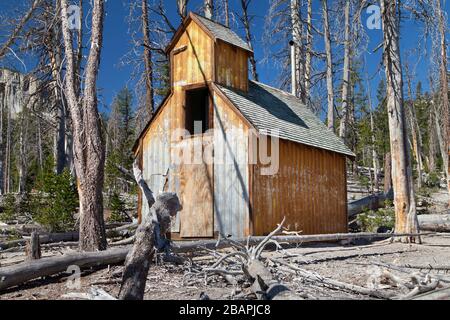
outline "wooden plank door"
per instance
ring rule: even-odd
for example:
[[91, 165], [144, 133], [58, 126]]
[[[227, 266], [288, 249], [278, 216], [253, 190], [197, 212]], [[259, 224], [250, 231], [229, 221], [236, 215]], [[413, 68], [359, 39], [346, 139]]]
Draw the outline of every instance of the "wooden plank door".
[[[181, 200], [183, 209], [180, 213], [180, 236], [186, 238], [193, 238], [214, 237], [213, 197], [213, 165], [205, 163], [205, 153], [209, 153], [208, 155], [211, 160], [213, 150], [212, 146], [213, 142], [208, 136], [195, 136], [186, 139], [181, 142], [183, 145], [183, 152], [187, 152], [194, 163], [182, 163], [179, 167], [180, 188]], [[201, 149], [201, 155], [198, 154]]]

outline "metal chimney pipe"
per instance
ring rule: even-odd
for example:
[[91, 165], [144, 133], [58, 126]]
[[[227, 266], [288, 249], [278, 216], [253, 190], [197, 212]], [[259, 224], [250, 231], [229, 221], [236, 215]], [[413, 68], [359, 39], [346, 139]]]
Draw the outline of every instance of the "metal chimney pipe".
[[295, 44], [293, 40], [292, 39], [289, 43], [289, 44], [291, 48], [291, 91], [292, 95], [296, 96], [297, 92], [297, 88], [296, 69], [296, 49]]

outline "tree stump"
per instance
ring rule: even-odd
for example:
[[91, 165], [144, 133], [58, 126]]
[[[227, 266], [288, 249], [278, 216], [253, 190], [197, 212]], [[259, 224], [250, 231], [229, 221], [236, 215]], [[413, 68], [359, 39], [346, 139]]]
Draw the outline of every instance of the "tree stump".
[[177, 212], [181, 210], [181, 206], [178, 197], [175, 193], [163, 193], [157, 197], [156, 203], [150, 210], [150, 217], [146, 217], [142, 223], [137, 229], [134, 244], [126, 259], [121, 288], [119, 295], [119, 299], [124, 300], [142, 300], [144, 296], [145, 287], [150, 264], [155, 252], [155, 248], [160, 249], [164, 248], [165, 242], [164, 235], [169, 231], [171, 218], [176, 215]]
[[27, 243], [26, 248], [26, 252], [27, 260], [36, 260], [41, 258], [41, 251], [39, 233], [37, 232], [33, 232], [32, 231], [30, 240]]

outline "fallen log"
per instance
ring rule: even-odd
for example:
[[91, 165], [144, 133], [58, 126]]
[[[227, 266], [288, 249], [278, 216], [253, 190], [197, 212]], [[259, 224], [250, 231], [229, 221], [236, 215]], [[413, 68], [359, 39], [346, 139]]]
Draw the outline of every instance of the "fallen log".
[[418, 215], [419, 226], [420, 230], [432, 231], [437, 232], [450, 232], [450, 214], [425, 214], [421, 215]]
[[416, 296], [411, 299], [414, 300], [450, 300], [450, 287], [446, 287], [446, 288], [439, 289], [427, 292]]
[[284, 261], [277, 259], [269, 259], [273, 262], [287, 267], [293, 270], [305, 280], [311, 282], [334, 287], [338, 289], [341, 289], [354, 292], [361, 294], [370, 296], [381, 299], [389, 299], [393, 297], [393, 293], [388, 293], [375, 289], [371, 289], [348, 283], [343, 282], [322, 276], [315, 272], [300, 268]]
[[[57, 242], [65, 242], [78, 241], [79, 236], [78, 232], [68, 232], [66, 233], [55, 233], [40, 235], [39, 238], [40, 243], [43, 244]], [[24, 238], [25, 239], [14, 240], [0, 243], [0, 250], [4, 250], [15, 247], [24, 246], [26, 245], [28, 239]]]
[[[287, 236], [274, 236], [271, 238], [281, 244], [298, 244], [316, 242], [327, 242], [344, 240], [365, 239], [384, 239], [393, 237], [403, 237], [416, 236], [429, 234], [431, 233], [422, 233], [418, 234], [414, 233], [370, 233], [345, 233], [329, 234], [309, 235]], [[267, 237], [261, 236], [254, 236], [247, 238], [240, 238], [231, 240], [227, 239], [221, 241], [213, 240], [206, 240], [183, 242], [177, 242], [173, 243], [172, 249], [174, 253], [182, 253], [205, 249], [210, 249], [210, 250], [226, 248], [232, 246], [232, 243], [246, 244], [253, 245], [257, 244], [264, 240]]]
[[[131, 246], [98, 252], [70, 254], [56, 257], [48, 258], [17, 264], [12, 267], [8, 267], [0, 268], [0, 291], [10, 287], [15, 286], [40, 277], [52, 275], [66, 271], [68, 266], [72, 265], [76, 265], [82, 268], [94, 267], [105, 265], [122, 263], [130, 250]], [[347, 239], [370, 238], [374, 239], [379, 238], [384, 238], [410, 236], [415, 236], [418, 234], [387, 234], [365, 233], [351, 233], [349, 234], [335, 234], [313, 235], [287, 236], [275, 236], [271, 238], [281, 244], [287, 244], [343, 240]], [[184, 253], [208, 249], [214, 250], [231, 247], [235, 242], [245, 246], [248, 240], [249, 245], [255, 245], [267, 238], [265, 237], [252, 237], [233, 240], [225, 240], [221, 241], [211, 240], [184, 242], [178, 242], [173, 244], [172, 249], [173, 253]]]
[[106, 251], [66, 254], [62, 256], [47, 258], [25, 262], [8, 267], [0, 268], [0, 291], [15, 286], [22, 284], [28, 281], [42, 277], [56, 274], [66, 272], [69, 266], [77, 265], [80, 269], [122, 263], [130, 248], [121, 248], [119, 249], [111, 249]]
[[118, 236], [123, 237], [130, 236], [133, 231], [138, 228], [138, 221], [110, 229], [106, 231], [107, 237], [116, 237]]
[[349, 218], [350, 218], [366, 210], [375, 210], [381, 208], [385, 206], [385, 200], [393, 200], [393, 194], [394, 193], [390, 192], [386, 194], [383, 193], [371, 195], [348, 203], [348, 214]]

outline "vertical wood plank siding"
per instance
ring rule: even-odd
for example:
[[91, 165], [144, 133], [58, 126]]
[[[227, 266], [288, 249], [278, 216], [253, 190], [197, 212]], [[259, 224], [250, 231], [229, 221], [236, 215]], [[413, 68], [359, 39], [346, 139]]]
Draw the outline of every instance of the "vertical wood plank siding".
[[204, 82], [212, 80], [213, 71], [212, 64], [213, 40], [195, 23], [191, 22], [187, 27], [186, 30], [180, 38], [174, 48], [175, 49], [187, 46], [187, 49], [173, 56], [172, 68], [173, 68], [172, 80], [175, 87], [184, 85]]
[[216, 44], [215, 54], [216, 68], [216, 82], [226, 86], [235, 88], [244, 91], [248, 91], [248, 52], [239, 48], [231, 46], [219, 40]]
[[[269, 233], [286, 217], [286, 226], [293, 231], [300, 231], [304, 234], [347, 232], [347, 206], [345, 194], [346, 190], [345, 157], [339, 154], [295, 143], [285, 140], [280, 140], [279, 157], [280, 164], [278, 173], [270, 176], [261, 175], [261, 164], [254, 165], [254, 175], [252, 196], [254, 228], [254, 235], [264, 235]], [[270, 137], [268, 143], [270, 148]]]

